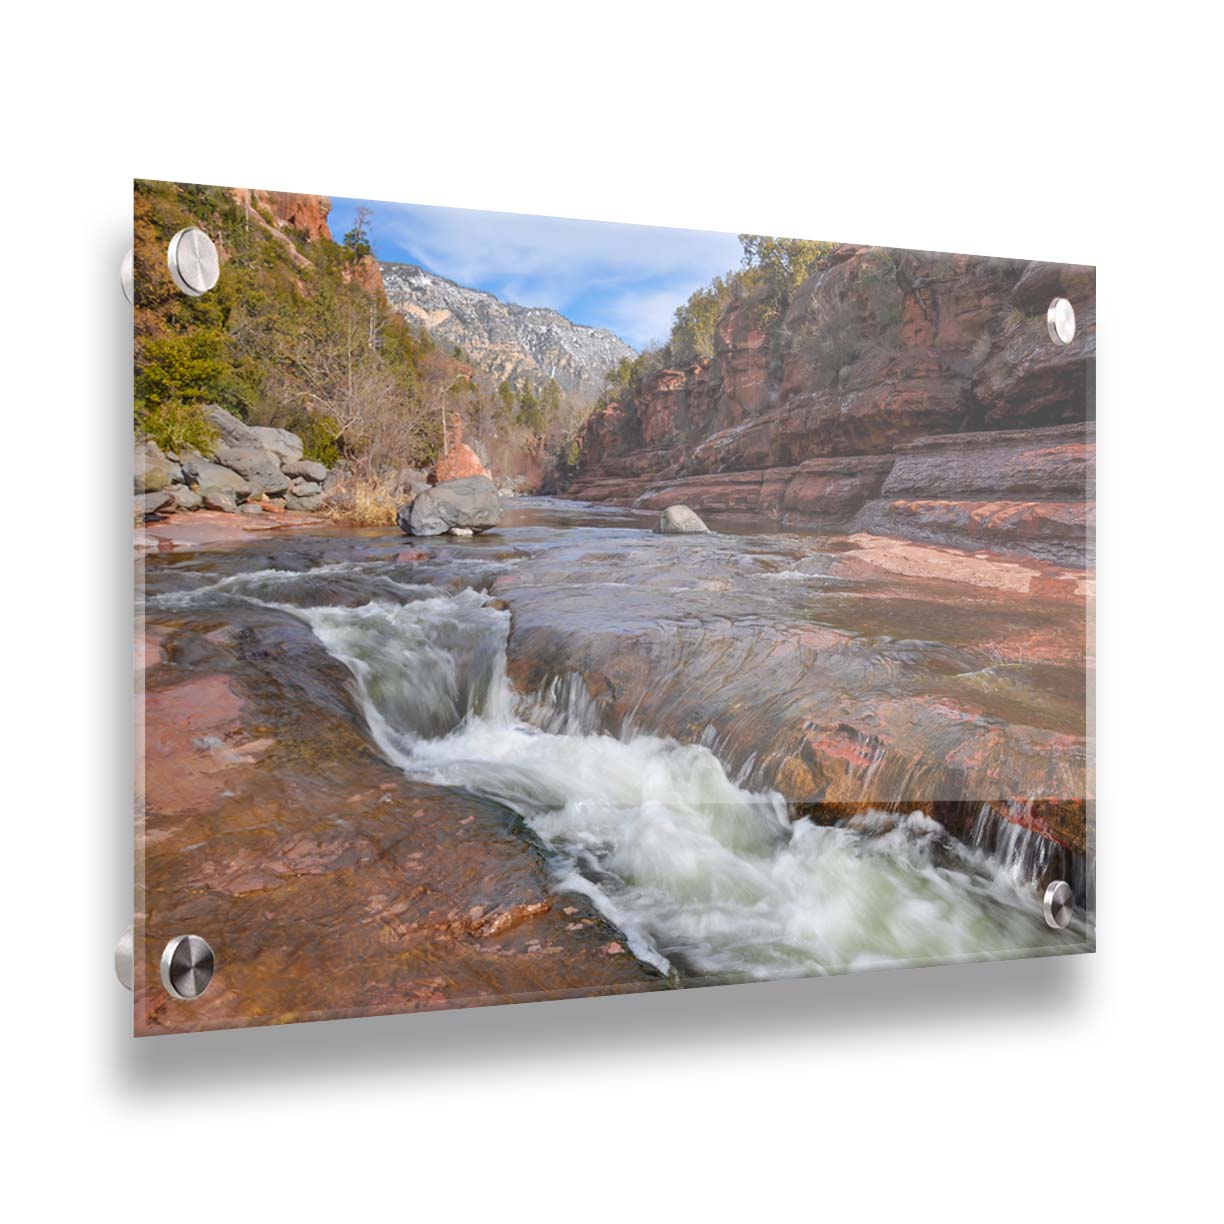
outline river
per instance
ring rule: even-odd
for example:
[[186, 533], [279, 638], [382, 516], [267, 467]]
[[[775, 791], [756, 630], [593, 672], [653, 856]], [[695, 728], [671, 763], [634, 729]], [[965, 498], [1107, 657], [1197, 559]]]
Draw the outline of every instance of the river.
[[[723, 523], [708, 537], [658, 537], [650, 520], [619, 509], [519, 498], [498, 530], [469, 540], [413, 539], [382, 530], [268, 534], [240, 546], [150, 555], [145, 570], [145, 623], [153, 628], [237, 626], [257, 614], [268, 667], [282, 666], [268, 641], [308, 629], [337, 664], [357, 732], [412, 782], [464, 792], [514, 813], [543, 848], [556, 895], [585, 897], [619, 933], [638, 961], [682, 984], [842, 972], [856, 969], [1083, 950], [1092, 935], [1082, 907], [1066, 932], [1045, 926], [1038, 891], [1053, 869], [1075, 876], [1080, 898], [1091, 895], [1082, 852], [1034, 831], [1033, 819], [1006, 820], [1006, 805], [1036, 794], [1082, 802], [1087, 791], [1082, 599], [1063, 597], [1076, 578], [1040, 567], [881, 548], [868, 542], [766, 531], [761, 524]], [[953, 830], [932, 815], [941, 802], [971, 815]], [[804, 805], [814, 793], [841, 806]]]

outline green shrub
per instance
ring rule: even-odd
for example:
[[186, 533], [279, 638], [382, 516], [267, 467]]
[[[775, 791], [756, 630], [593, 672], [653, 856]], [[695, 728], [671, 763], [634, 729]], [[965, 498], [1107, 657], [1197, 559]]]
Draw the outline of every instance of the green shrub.
[[204, 455], [211, 455], [219, 439], [219, 433], [206, 417], [201, 405], [177, 400], [168, 400], [163, 402], [137, 407], [136, 422], [138, 430], [152, 439], [165, 451], [194, 450]]
[[305, 458], [322, 463], [329, 468], [335, 467], [342, 457], [339, 442], [340, 429], [334, 418], [326, 415], [308, 415], [293, 424], [292, 428], [303, 440]]

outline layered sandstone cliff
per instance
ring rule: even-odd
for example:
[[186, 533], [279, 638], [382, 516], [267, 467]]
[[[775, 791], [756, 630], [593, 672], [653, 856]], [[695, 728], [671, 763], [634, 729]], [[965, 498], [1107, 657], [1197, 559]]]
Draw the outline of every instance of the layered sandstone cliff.
[[[973, 547], [992, 547], [1070, 563], [1083, 562], [1091, 544], [1095, 342], [1095, 272], [1091, 268], [847, 246], [839, 249], [832, 265], [800, 286], [783, 318], [764, 330], [753, 322], [753, 303], [736, 302], [718, 322], [713, 359], [655, 374], [630, 398], [593, 414], [583, 432], [578, 466], [567, 482], [567, 496], [634, 503], [649, 509], [681, 500], [699, 511], [762, 514], [788, 525], [885, 532]], [[1074, 305], [1078, 326], [1071, 344], [1057, 345], [1046, 330], [1046, 308], [1059, 295]]]

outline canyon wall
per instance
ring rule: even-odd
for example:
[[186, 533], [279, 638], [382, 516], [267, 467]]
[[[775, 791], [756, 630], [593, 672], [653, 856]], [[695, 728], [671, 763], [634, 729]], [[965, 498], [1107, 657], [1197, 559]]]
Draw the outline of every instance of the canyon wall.
[[[688, 367], [658, 371], [625, 400], [599, 409], [584, 426], [576, 468], [559, 482], [567, 496], [657, 509], [680, 501], [702, 512], [763, 515], [781, 524], [837, 531], [860, 530], [1083, 564], [1091, 557], [1095, 397], [1095, 270], [1087, 267], [843, 246], [825, 269], [799, 286], [783, 316], [762, 328], [752, 301], [732, 304], [716, 327], [713, 357]], [[1076, 314], [1076, 333], [1070, 344], [1057, 344], [1047, 331], [1046, 310], [1056, 296], [1070, 299]]]

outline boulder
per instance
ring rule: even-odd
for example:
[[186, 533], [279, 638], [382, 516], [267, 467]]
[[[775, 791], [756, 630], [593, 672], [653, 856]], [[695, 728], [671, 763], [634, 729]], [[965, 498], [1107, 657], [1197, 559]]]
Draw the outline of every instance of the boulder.
[[203, 406], [203, 414], [220, 436], [220, 444], [236, 447], [247, 447], [260, 446], [261, 442], [254, 429], [226, 410], [215, 404]]
[[150, 440], [134, 448], [134, 492], [139, 493], [149, 493], [161, 491], [174, 481], [177, 468], [163, 454], [155, 442]]
[[455, 527], [468, 528], [476, 534], [496, 526], [502, 516], [503, 510], [500, 498], [492, 481], [486, 476], [473, 476], [437, 484], [419, 494], [411, 504], [401, 507], [397, 515], [397, 522], [405, 533], [421, 536], [441, 535]]
[[246, 498], [252, 491], [250, 484], [238, 473], [229, 468], [198, 457], [188, 457], [182, 465], [184, 473], [190, 483], [196, 486], [201, 495], [207, 500], [207, 493], [211, 490], [226, 494], [231, 500], [235, 501]]
[[216, 486], [205, 486], [200, 489], [204, 506], [208, 509], [230, 513], [235, 513], [237, 509], [237, 502], [233, 495]]
[[220, 435], [220, 444], [231, 447], [260, 448], [271, 452], [280, 459], [295, 461], [302, 459], [304, 445], [300, 437], [286, 430], [263, 426], [250, 426], [226, 410], [217, 405], [204, 405], [203, 414]]
[[169, 491], [163, 490], [144, 493], [135, 497], [134, 502], [134, 509], [136, 516], [141, 517], [154, 513], [173, 504], [175, 500]]
[[654, 530], [658, 534], [675, 534], [708, 533], [709, 529], [699, 516], [686, 505], [673, 505], [663, 511]]
[[276, 455], [280, 461], [296, 462], [302, 459], [305, 445], [299, 436], [287, 430], [263, 426], [250, 429], [255, 436], [255, 445], [261, 446]]
[[288, 460], [281, 463], [281, 468], [285, 475], [291, 478], [301, 478], [321, 484], [328, 477], [328, 469], [322, 463], [304, 459]]
[[281, 470], [278, 458], [274, 453], [261, 447], [234, 447], [222, 445], [216, 448], [214, 457], [217, 463], [239, 474], [250, 484], [253, 493], [279, 494], [290, 488], [290, 480]]
[[297, 479], [292, 482], [291, 489], [292, 493], [298, 497], [305, 497], [314, 496], [322, 493], [323, 489], [321, 483], [301, 479]]
[[320, 495], [302, 497], [292, 494], [287, 494], [284, 499], [284, 505], [286, 509], [295, 511], [316, 512], [322, 509], [325, 499]]
[[201, 495], [182, 484], [172, 484], [167, 490], [172, 496], [177, 509], [187, 511], [199, 509], [203, 503]]
[[247, 515], [260, 515], [264, 512], [260, 502], [247, 502], [238, 508], [238, 512]]

